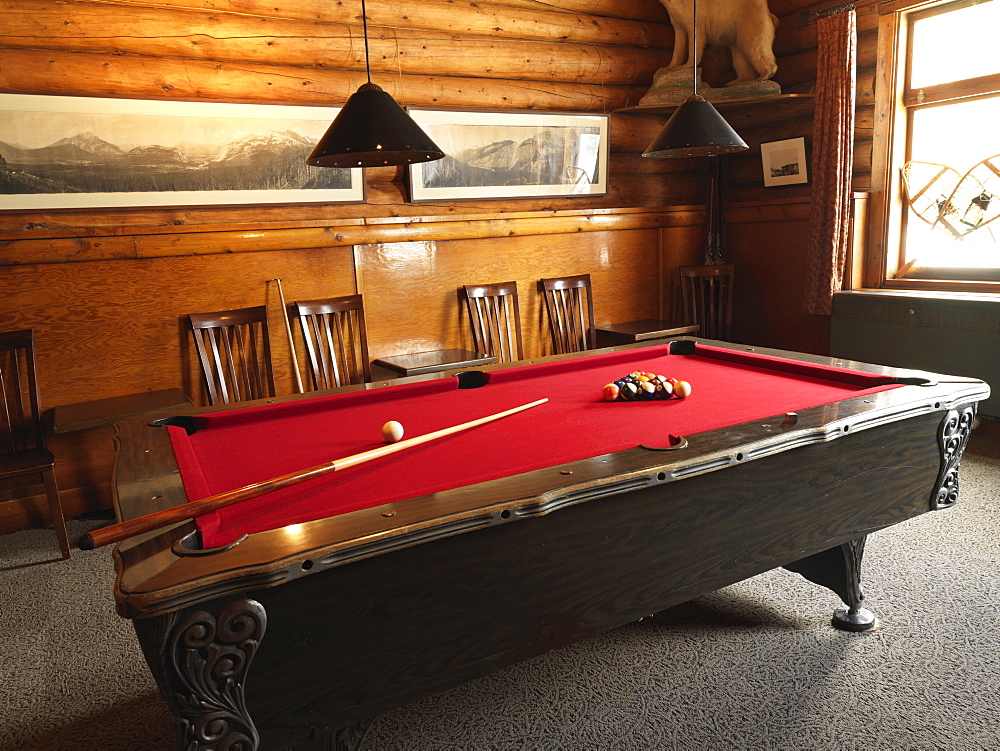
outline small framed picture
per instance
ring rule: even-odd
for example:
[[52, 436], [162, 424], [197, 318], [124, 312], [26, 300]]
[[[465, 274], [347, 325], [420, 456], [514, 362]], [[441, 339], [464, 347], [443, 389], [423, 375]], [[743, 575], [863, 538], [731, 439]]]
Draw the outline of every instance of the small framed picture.
[[766, 142], [760, 144], [764, 187], [782, 186], [809, 183], [805, 142], [804, 136], [780, 141]]

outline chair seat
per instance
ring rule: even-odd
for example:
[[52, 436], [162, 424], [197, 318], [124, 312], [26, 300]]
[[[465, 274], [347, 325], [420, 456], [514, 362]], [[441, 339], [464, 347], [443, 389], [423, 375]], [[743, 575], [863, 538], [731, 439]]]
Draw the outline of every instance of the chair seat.
[[52, 469], [55, 459], [51, 451], [44, 449], [34, 449], [10, 453], [0, 454], [0, 479], [4, 479]]

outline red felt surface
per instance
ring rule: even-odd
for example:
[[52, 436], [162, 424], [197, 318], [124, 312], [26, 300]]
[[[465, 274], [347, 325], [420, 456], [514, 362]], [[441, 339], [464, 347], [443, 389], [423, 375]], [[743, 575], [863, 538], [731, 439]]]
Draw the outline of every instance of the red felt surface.
[[[386, 457], [232, 506], [198, 519], [206, 547], [225, 544], [242, 535], [485, 481], [647, 444], [668, 445], [672, 436], [692, 434], [860, 396], [892, 387], [891, 379], [791, 361], [699, 347], [697, 355], [670, 355], [667, 346], [491, 371], [486, 387], [459, 390], [454, 378], [225, 412], [200, 417], [201, 429], [189, 437], [180, 428], [169, 428], [188, 497], [194, 500], [382, 446], [381, 427], [388, 419], [402, 422], [409, 438], [547, 397], [551, 401], [530, 410]], [[601, 397], [601, 386], [636, 369], [690, 381], [694, 391], [688, 399], [644, 402], [604, 402]]]

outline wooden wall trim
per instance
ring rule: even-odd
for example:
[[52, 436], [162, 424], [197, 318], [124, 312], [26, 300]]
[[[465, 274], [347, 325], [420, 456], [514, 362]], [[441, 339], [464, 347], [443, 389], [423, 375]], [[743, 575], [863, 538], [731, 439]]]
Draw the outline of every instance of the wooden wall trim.
[[0, 265], [44, 264], [204, 255], [348, 246], [381, 243], [475, 239], [696, 225], [704, 223], [704, 211], [701, 207], [684, 206], [649, 209], [579, 211], [469, 217], [388, 217], [342, 220], [323, 226], [188, 232], [169, 232], [123, 235], [100, 235], [14, 239], [0, 243]]
[[898, 13], [881, 15], [877, 40], [878, 50], [878, 63], [874, 72], [873, 91], [881, 92], [874, 105], [874, 132], [879, 136], [873, 139], [870, 173], [871, 198], [866, 256], [862, 284], [867, 287], [880, 287], [896, 273], [902, 212], [892, 210], [902, 203], [900, 180], [892, 172], [893, 164], [902, 164], [907, 144], [905, 139], [899, 137], [906, 120], [902, 105], [892, 93], [896, 91], [898, 74], [904, 61], [907, 27]]
[[807, 197], [780, 198], [770, 202], [742, 202], [725, 205], [725, 220], [727, 224], [742, 224], [760, 222], [776, 222], [802, 220], [809, 218], [811, 198]]

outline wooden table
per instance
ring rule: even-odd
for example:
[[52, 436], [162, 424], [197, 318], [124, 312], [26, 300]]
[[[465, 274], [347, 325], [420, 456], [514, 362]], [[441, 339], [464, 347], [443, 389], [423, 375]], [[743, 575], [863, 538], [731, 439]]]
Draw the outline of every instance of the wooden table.
[[431, 351], [397, 355], [376, 359], [372, 364], [393, 372], [387, 376], [392, 378], [394, 374], [404, 377], [439, 372], [456, 368], [488, 365], [497, 363], [497, 357], [463, 349], [443, 349]]
[[56, 434], [67, 433], [108, 424], [133, 416], [147, 413], [182, 409], [193, 406], [191, 399], [179, 388], [167, 389], [113, 397], [85, 402], [56, 406], [51, 410], [52, 432]]
[[644, 319], [629, 322], [605, 325], [596, 328], [597, 347], [603, 347], [620, 345], [655, 339], [679, 337], [685, 335], [696, 336], [700, 326], [696, 324], [686, 324], [676, 321], [666, 321], [655, 319]]

